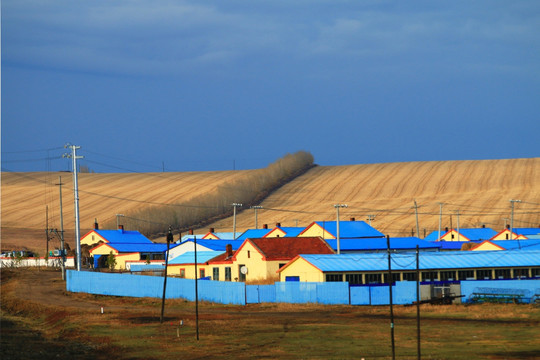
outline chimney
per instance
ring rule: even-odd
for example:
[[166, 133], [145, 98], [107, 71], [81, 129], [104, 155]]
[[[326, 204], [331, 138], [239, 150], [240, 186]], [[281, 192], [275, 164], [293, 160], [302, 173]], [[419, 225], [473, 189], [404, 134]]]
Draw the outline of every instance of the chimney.
[[482, 226], [482, 228], [485, 228], [486, 227], [484, 223]]
[[227, 244], [226, 247], [227, 258], [228, 258], [232, 257], [233, 253], [232, 246], [231, 244]]
[[447, 227], [445, 227], [445, 232], [448, 232], [449, 230], [449, 228]]
[[276, 223], [276, 227], [281, 227], [281, 225], [278, 221], [278, 223]]
[[124, 229], [124, 226], [122, 225], [118, 225], [118, 230], [121, 230], [123, 233]]
[[351, 216], [350, 221], [355, 221], [355, 219], [356, 218], [352, 217]]
[[210, 226], [209, 231], [210, 233], [214, 233], [215, 232], [215, 228], [211, 227]]
[[267, 224], [263, 224], [263, 229], [268, 229], [268, 225]]
[[188, 232], [189, 235], [193, 235], [193, 229], [189, 229]]
[[94, 225], [94, 229], [97, 230], [99, 230], [99, 225], [97, 221], [97, 219], [95, 219]]
[[510, 229], [510, 225], [508, 223], [506, 226], [506, 229]]

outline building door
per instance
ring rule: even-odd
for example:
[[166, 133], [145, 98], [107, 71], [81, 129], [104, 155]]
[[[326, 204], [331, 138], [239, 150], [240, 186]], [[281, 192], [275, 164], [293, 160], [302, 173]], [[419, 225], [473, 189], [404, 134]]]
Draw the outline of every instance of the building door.
[[244, 264], [240, 264], [239, 266], [238, 264], [238, 268], [239, 280], [241, 282], [245, 282], [246, 280], [246, 274], [242, 272], [242, 268], [246, 266]]

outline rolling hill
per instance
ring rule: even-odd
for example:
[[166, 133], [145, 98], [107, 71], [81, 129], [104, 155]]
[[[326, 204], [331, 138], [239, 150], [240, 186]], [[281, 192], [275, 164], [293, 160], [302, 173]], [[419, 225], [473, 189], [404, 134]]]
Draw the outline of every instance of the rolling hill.
[[[317, 166], [274, 192], [260, 204], [263, 208], [258, 211], [258, 225], [267, 224], [272, 229], [278, 222], [283, 226], [306, 226], [313, 221], [332, 221], [336, 219], [336, 210], [333, 205], [339, 203], [349, 206], [340, 210], [340, 220], [365, 220], [371, 215], [373, 227], [392, 236], [411, 236], [416, 227], [414, 200], [418, 206], [418, 220], [421, 237], [438, 228], [440, 207], [439, 203], [443, 203], [442, 227], [457, 227], [458, 218], [460, 228], [486, 226], [500, 231], [509, 221], [511, 211], [509, 199], [518, 199], [523, 202], [515, 203], [514, 227], [540, 227], [540, 158], [522, 159], [390, 163], [338, 166]], [[122, 214], [138, 208], [158, 203], [175, 203], [215, 190], [218, 185], [249, 175], [249, 171], [126, 174], [79, 174], [81, 234], [92, 228], [95, 217], [101, 223], [114, 220], [116, 214]], [[25, 246], [40, 251], [45, 248], [45, 209], [48, 204], [50, 228], [59, 228], [58, 176], [62, 174], [64, 213], [64, 224], [67, 242], [73, 243], [74, 212], [71, 173], [2, 173], [2, 248]], [[244, 209], [237, 213], [237, 233], [254, 226], [254, 210]], [[218, 231], [232, 231], [233, 218], [227, 218], [208, 225]], [[195, 233], [207, 233], [207, 226]]]

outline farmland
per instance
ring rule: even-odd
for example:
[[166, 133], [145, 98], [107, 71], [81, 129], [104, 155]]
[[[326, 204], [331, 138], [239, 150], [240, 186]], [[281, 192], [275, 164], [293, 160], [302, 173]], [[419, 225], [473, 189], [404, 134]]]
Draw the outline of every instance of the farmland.
[[[387, 359], [391, 357], [390, 333], [388, 307], [369, 307], [274, 304], [240, 306], [220, 305], [203, 302], [199, 304], [199, 341], [196, 340], [195, 308], [193, 303], [180, 300], [167, 300], [164, 324], [159, 321], [161, 306], [159, 299], [123, 298], [67, 293], [57, 270], [2, 270], [2, 359], [22, 359], [38, 356], [43, 359], [57, 358], [57, 354], [70, 355], [80, 359], [104, 359], [108, 358], [129, 359], [211, 359], [219, 357], [226, 359], [277, 358], [285, 359], [316, 358], [342, 359], [346, 358]], [[430, 359], [536, 359], [540, 351], [540, 343], [537, 332], [540, 321], [540, 310], [532, 305], [455, 305], [442, 307], [421, 305], [422, 358]], [[396, 356], [400, 359], [416, 359], [416, 308], [397, 306], [395, 312]]]
[[[486, 226], [498, 231], [504, 227], [510, 217], [510, 199], [521, 199], [521, 203], [516, 204], [514, 227], [531, 227], [540, 225], [540, 158], [518, 159], [467, 161], [445, 161], [369, 164], [340, 166], [317, 166], [272, 193], [260, 205], [264, 207], [258, 211], [258, 225], [267, 224], [272, 228], [277, 222], [284, 226], [307, 226], [313, 221], [336, 220], [336, 214], [333, 204], [344, 203], [349, 206], [340, 213], [341, 219], [366, 220], [369, 215], [373, 216], [372, 225], [380, 231], [391, 236], [411, 236], [415, 228], [414, 200], [417, 201], [420, 237], [438, 228], [440, 203], [443, 203], [442, 227], [456, 227], [459, 220], [460, 228]], [[92, 228], [95, 218], [101, 223], [114, 223], [116, 214], [123, 214], [149, 206], [186, 201], [196, 196], [213, 192], [221, 185], [248, 177], [254, 170], [238, 171], [129, 174], [79, 174], [81, 230], [83, 234]], [[63, 188], [64, 220], [67, 241], [74, 244], [73, 195], [70, 173], [2, 173], [2, 246], [24, 246], [42, 253], [45, 247], [45, 208], [49, 207], [50, 228], [59, 228], [58, 176], [62, 175]], [[239, 231], [254, 227], [254, 210], [240, 208], [236, 220]], [[231, 217], [206, 225], [220, 232], [232, 232], [233, 221]], [[203, 227], [198, 233], [206, 233], [209, 228]]]

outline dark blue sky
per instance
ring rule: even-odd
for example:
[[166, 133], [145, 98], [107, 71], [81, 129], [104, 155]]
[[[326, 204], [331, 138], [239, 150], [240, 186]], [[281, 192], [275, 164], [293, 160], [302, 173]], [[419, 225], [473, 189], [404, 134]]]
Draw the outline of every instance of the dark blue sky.
[[390, 162], [540, 157], [540, 5], [539, 1], [443, 2], [422, 1], [402, 2], [370, 1], [137, 1], [3, 0], [2, 7], [2, 170], [27, 171], [68, 170], [69, 160], [60, 158], [65, 142], [81, 145], [82, 164], [97, 172], [154, 171], [173, 171], [246, 169], [262, 167], [291, 151], [309, 150], [319, 165], [333, 165]]

